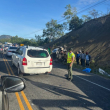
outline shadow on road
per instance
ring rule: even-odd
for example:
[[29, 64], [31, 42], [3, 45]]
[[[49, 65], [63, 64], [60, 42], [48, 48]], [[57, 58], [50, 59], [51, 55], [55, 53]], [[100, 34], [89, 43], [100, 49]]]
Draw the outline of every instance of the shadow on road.
[[[88, 107], [98, 107], [97, 103], [96, 103], [89, 101], [91, 98], [87, 96], [79, 94], [80, 93], [76, 93], [78, 92], [73, 90], [71, 91], [72, 90], [68, 90], [65, 88], [52, 85], [39, 82], [36, 82], [31, 80], [27, 78], [24, 78], [28, 81], [30, 81], [30, 83], [37, 87], [38, 87], [49, 92], [59, 96], [59, 99], [34, 99], [32, 100], [33, 104], [34, 104], [40, 108], [40, 110], [44, 110], [43, 107], [58, 107], [64, 110], [66, 110], [65, 107], [77, 107], [75, 108], [80, 107], [82, 107], [90, 110], [93, 110]], [[60, 100], [60, 96], [61, 96], [63, 95], [73, 98], [69, 100], [67, 99], [65, 99], [65, 100], [61, 98]]]
[[0, 54], [0, 73], [8, 74], [8, 73], [5, 63], [7, 62], [4, 62], [3, 57], [4, 56]]

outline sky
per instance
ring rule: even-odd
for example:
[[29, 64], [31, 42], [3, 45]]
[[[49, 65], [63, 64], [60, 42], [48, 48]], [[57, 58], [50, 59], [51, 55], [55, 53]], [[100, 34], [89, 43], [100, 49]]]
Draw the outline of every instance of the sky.
[[[73, 7], [76, 7], [78, 12], [79, 12], [86, 9], [87, 10], [83, 12], [78, 14], [79, 18], [80, 17], [83, 15], [88, 14], [88, 11], [95, 9], [99, 11], [100, 12], [107, 13], [107, 9], [110, 10], [110, 0], [105, 0], [105, 2], [97, 6], [91, 8], [91, 9], [87, 9], [87, 7], [88, 8], [104, 0], [0, 0], [0, 35], [9, 35], [13, 36], [17, 35], [20, 37], [31, 39], [31, 38], [35, 38], [35, 34], [38, 35], [42, 35], [42, 28], [43, 29], [45, 28], [45, 24], [52, 19], [54, 19], [59, 21], [63, 19], [63, 13], [66, 11], [65, 6], [69, 4]], [[39, 31], [40, 29], [41, 31]]]

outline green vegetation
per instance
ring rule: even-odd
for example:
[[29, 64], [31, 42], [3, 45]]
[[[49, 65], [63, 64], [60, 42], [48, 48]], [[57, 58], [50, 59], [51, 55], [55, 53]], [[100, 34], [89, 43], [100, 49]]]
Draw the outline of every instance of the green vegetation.
[[27, 45], [38, 46], [38, 44], [35, 39], [29, 39], [31, 40], [27, 39], [21, 38], [17, 36], [14, 36], [9, 39], [0, 39], [0, 42], [5, 43], [5, 42], [9, 42], [14, 43]]
[[69, 30], [72, 30], [77, 29], [82, 26], [83, 22], [83, 20], [81, 18], [80, 20], [78, 16], [74, 16], [73, 18], [72, 16], [72, 19], [69, 24]]
[[[101, 12], [102, 13], [98, 13], [100, 12], [94, 9], [88, 11], [88, 15], [82, 15], [82, 18], [80, 18], [77, 16], [78, 15], [76, 14], [80, 12], [77, 12], [77, 9], [76, 7], [72, 7], [70, 4], [66, 5], [65, 10], [65, 12], [64, 12], [62, 17], [63, 19], [59, 21], [52, 19], [44, 25], [47, 27], [44, 30], [43, 28], [43, 33], [42, 35], [38, 35], [34, 36], [37, 38], [37, 41], [39, 36], [39, 41], [41, 42], [40, 45], [44, 44], [48, 44], [50, 42], [54, 41], [59, 38], [65, 35], [65, 31], [71, 31], [76, 29], [80, 29], [79, 28], [84, 26], [83, 24], [91, 20], [91, 19], [95, 19], [99, 17], [105, 16], [106, 15]], [[110, 14], [109, 12], [108, 14]]]
[[[100, 73], [99, 72], [99, 68], [103, 69], [105, 71], [109, 74], [110, 74], [110, 66], [106, 67], [108, 66], [104, 67], [99, 67], [99, 66], [95, 64], [95, 60], [93, 63], [92, 60], [90, 64], [91, 72], [92, 73], [93, 73], [101, 76], [106, 78], [110, 78], [110, 77], [107, 76]], [[78, 66], [76, 62], [74, 62], [73, 68], [75, 68], [82, 71], [84, 69], [86, 69], [80, 65], [79, 64]]]

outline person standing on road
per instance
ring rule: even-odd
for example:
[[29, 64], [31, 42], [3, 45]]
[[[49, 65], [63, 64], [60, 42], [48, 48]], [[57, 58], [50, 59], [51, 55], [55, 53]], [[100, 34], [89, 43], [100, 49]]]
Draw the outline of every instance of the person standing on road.
[[79, 65], [79, 60], [80, 56], [79, 52], [77, 52], [76, 59], [77, 65]]
[[85, 62], [86, 56], [83, 50], [82, 53], [80, 57], [81, 57], [82, 66], [85, 67]]
[[86, 67], [89, 67], [89, 62], [90, 64], [91, 57], [88, 53], [87, 51], [86, 53]]
[[82, 52], [83, 51], [79, 50], [80, 60], [81, 65], [82, 65], [81, 56]]
[[68, 73], [68, 77], [67, 78], [71, 81], [73, 79], [72, 72], [72, 68], [75, 56], [76, 55], [72, 52], [72, 48], [70, 48], [68, 53], [67, 54], [67, 65]]

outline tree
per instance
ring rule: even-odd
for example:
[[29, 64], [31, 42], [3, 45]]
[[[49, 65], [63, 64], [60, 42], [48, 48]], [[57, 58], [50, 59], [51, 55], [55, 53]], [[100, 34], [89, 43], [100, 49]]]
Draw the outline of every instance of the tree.
[[92, 18], [88, 16], [87, 19], [87, 21], [90, 21]]
[[69, 23], [72, 17], [75, 16], [76, 16], [77, 10], [75, 6], [72, 10], [72, 8], [70, 4], [68, 6], [67, 4], [65, 8], [66, 10], [63, 15], [63, 16], [67, 21]]
[[78, 16], [74, 16], [76, 17], [72, 17], [72, 19], [69, 24], [69, 30], [73, 30], [78, 28], [83, 24], [83, 20], [81, 18], [80, 20]]
[[94, 19], [98, 17], [99, 15], [98, 10], [97, 12], [94, 8], [93, 10], [89, 11], [89, 13]]
[[82, 15], [83, 21], [86, 22], [90, 21], [91, 19], [92, 18], [87, 15]]
[[36, 41], [39, 42], [42, 36], [38, 35], [35, 35]]
[[82, 15], [82, 17], [85, 23], [86, 22], [87, 22], [88, 15]]
[[57, 24], [57, 20], [53, 20], [53, 18], [51, 21], [46, 23], [46, 29], [43, 30], [43, 35], [42, 36], [46, 38], [50, 38], [51, 39], [55, 37], [62, 37], [60, 36], [64, 35], [63, 29], [64, 31], [64, 26], [61, 24]]

